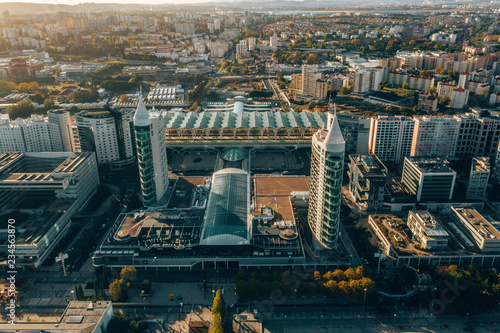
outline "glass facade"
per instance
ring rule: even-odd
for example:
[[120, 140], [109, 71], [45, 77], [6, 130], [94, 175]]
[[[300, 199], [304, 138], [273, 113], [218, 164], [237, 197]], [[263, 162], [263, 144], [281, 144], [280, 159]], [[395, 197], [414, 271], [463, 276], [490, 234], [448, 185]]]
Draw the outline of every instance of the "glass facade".
[[322, 149], [319, 145], [313, 144], [312, 150], [311, 163], [310, 205], [309, 212], [309, 224], [312, 231], [316, 238], [325, 249], [335, 249], [338, 240], [341, 197], [343, 168], [344, 160], [344, 152], [329, 152]]
[[138, 161], [139, 170], [141, 185], [141, 187], [144, 203], [147, 207], [153, 204], [157, 201], [156, 195], [156, 191], [154, 177], [154, 172], [153, 157], [151, 139], [151, 130], [150, 126], [135, 126], [136, 141]]

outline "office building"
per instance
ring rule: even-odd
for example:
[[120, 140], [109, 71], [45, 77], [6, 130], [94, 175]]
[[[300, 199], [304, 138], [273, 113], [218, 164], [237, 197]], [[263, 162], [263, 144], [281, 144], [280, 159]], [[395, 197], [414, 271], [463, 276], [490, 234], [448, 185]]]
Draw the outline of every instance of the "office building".
[[71, 300], [60, 316], [54, 315], [54, 319], [48, 320], [41, 317], [27, 321], [18, 322], [14, 325], [11, 325], [13, 329], [2, 329], [2, 332], [25, 333], [35, 331], [39, 332], [62, 333], [85, 333], [89, 332], [96, 333], [105, 333], [110, 321], [114, 317], [112, 301], [99, 301], [95, 302], [89, 301], [79, 301]]
[[315, 133], [312, 139], [311, 168], [308, 221], [313, 237], [322, 248], [327, 249], [336, 249], [338, 242], [340, 223], [340, 213], [343, 171], [345, 148], [345, 142], [342, 135], [336, 114], [328, 113], [327, 130], [320, 130]]
[[450, 236], [437, 219], [427, 211], [409, 211], [407, 224], [413, 235], [413, 239], [419, 242], [424, 250], [436, 251], [445, 250], [448, 244], [448, 241]]
[[149, 112], [144, 105], [141, 93], [136, 111], [133, 120], [135, 132], [135, 139], [137, 147], [137, 153], [143, 202], [145, 206], [149, 207], [159, 203], [163, 198], [167, 190], [169, 184], [167, 158], [165, 139], [165, 128], [164, 119], [162, 113], [157, 111]]
[[368, 145], [371, 119], [357, 114], [353, 114], [346, 112], [339, 112], [337, 115], [338, 120], [345, 142], [345, 152], [346, 156], [353, 154], [359, 154], [364, 155], [368, 154]]
[[439, 159], [411, 158], [405, 157], [404, 162], [402, 178], [402, 183], [410, 194], [414, 194], [418, 202], [438, 201], [449, 200], [452, 198], [456, 177], [456, 172], [449, 167], [449, 162], [445, 160]]
[[382, 209], [384, 199], [387, 174], [387, 169], [383, 163], [374, 155], [349, 155], [350, 160], [348, 173], [349, 181], [349, 189], [355, 201], [362, 210], [369, 210]]
[[[78, 211], [84, 208], [89, 199], [96, 189], [99, 183], [99, 177], [94, 153], [48, 152], [40, 153], [5, 153], [0, 155], [0, 210], [5, 211], [11, 209], [22, 209], [27, 206], [26, 217], [16, 221], [16, 267], [26, 268], [39, 267], [43, 262], [66, 233], [71, 223], [71, 217]], [[0, 266], [7, 266], [7, 262], [1, 262]], [[6, 247], [0, 251], [7, 252]]]
[[451, 214], [456, 223], [455, 223], [466, 236], [483, 252], [500, 252], [500, 231], [497, 229], [476, 210], [471, 207], [451, 207]]
[[453, 116], [460, 124], [459, 136], [458, 136], [456, 156], [459, 157], [468, 157], [470, 158], [480, 156], [490, 157], [490, 159], [494, 159], [496, 156], [500, 138], [500, 117], [494, 113], [483, 110], [473, 110], [475, 114], [465, 114]]
[[97, 160], [100, 165], [109, 165], [113, 168], [132, 163], [135, 159], [135, 152], [133, 140], [132, 118], [134, 114], [134, 110], [125, 108], [120, 110], [107, 108], [109, 109], [102, 111], [85, 111], [75, 114], [75, 119], [81, 151], [92, 151], [96, 153]]
[[411, 151], [415, 121], [409, 117], [401, 116], [384, 116], [376, 116], [371, 118], [368, 153], [371, 155], [376, 155], [381, 161], [399, 163], [403, 157], [411, 156]]
[[50, 122], [49, 119], [42, 115], [34, 114], [29, 118], [25, 119], [19, 118], [15, 120], [10, 120], [8, 115], [0, 115], [0, 153], [9, 152], [59, 152], [64, 151], [60, 128], [58, 124]]
[[68, 152], [72, 152], [76, 151], [75, 141], [74, 138], [72, 128], [73, 127], [69, 111], [63, 110], [49, 110], [47, 113], [48, 122], [50, 123], [57, 124], [59, 127], [63, 148], [64, 151]]
[[477, 157], [472, 159], [472, 162], [467, 189], [466, 198], [468, 200], [484, 200], [486, 196], [486, 192], [488, 184], [491, 169], [490, 168], [490, 157]]
[[434, 157], [447, 158], [455, 156], [460, 124], [453, 118], [445, 117], [432, 117], [419, 116], [414, 117], [415, 125], [412, 144], [411, 156], [420, 157]]

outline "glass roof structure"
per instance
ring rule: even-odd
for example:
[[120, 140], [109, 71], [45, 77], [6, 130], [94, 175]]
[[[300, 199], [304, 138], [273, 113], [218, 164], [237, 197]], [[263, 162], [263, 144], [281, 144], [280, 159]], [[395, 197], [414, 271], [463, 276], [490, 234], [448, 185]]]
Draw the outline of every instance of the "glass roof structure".
[[182, 128], [203, 128], [207, 129], [212, 128], [266, 128], [322, 128], [327, 122], [327, 114], [320, 112], [284, 112], [280, 111], [276, 112], [269, 111], [265, 112], [243, 112], [239, 113], [227, 112], [215, 112], [206, 111], [202, 112], [165, 112], [165, 123], [167, 128], [173, 128], [177, 129]]
[[236, 162], [242, 160], [247, 157], [247, 152], [244, 150], [240, 148], [228, 148], [224, 150], [223, 150], [221, 154], [221, 158], [226, 161], [232, 162]]
[[221, 246], [249, 244], [249, 228], [248, 221], [250, 193], [249, 190], [249, 174], [244, 170], [233, 168], [223, 169], [214, 173], [205, 215], [205, 219], [200, 242], [200, 245], [217, 245]]

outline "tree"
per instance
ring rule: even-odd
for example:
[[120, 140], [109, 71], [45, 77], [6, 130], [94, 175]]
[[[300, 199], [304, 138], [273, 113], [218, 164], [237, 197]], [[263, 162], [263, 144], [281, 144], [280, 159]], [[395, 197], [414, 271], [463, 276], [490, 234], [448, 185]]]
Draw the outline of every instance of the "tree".
[[40, 89], [38, 83], [34, 81], [30, 83], [29, 86], [29, 90], [33, 92], [38, 90]]
[[45, 99], [43, 103], [44, 104], [44, 108], [47, 110], [51, 109], [54, 105], [54, 103], [52, 99], [48, 98], [49, 99]]
[[136, 280], [137, 279], [136, 274], [137, 276], [137, 272], [136, 268], [132, 267], [125, 267], [121, 270], [120, 275], [121, 279], [123, 279], [127, 284], [127, 286], [131, 286]]
[[206, 98], [208, 98], [210, 100], [215, 100], [219, 99], [219, 97], [218, 93], [214, 91], [211, 91], [206, 94]]
[[42, 104], [44, 103], [44, 99], [42, 95], [39, 93], [37, 93], [33, 95], [28, 98], [33, 102], [41, 105]]
[[378, 87], [378, 90], [383, 90], [388, 85], [386, 81], [382, 81], [382, 83], [381, 81]]
[[128, 296], [127, 287], [127, 283], [122, 279], [114, 279], [116, 280], [112, 282], [109, 287], [109, 291], [111, 295], [112, 300], [115, 302], [122, 302], [127, 300]]
[[30, 89], [30, 84], [25, 82], [21, 83], [20, 83], [17, 88], [20, 92], [28, 92]]
[[306, 61], [307, 64], [315, 64], [319, 63], [319, 58], [318, 54], [312, 54], [312, 53], [307, 56]]
[[129, 332], [130, 322], [131, 321], [128, 315], [123, 312], [123, 310], [119, 310], [113, 317], [110, 321], [107, 328], [106, 327], [106, 332], [111, 333], [120, 333]]
[[9, 105], [6, 110], [7, 114], [9, 115], [10, 119], [22, 118], [26, 118], [33, 114], [35, 110], [35, 108], [31, 100], [25, 99], [13, 105]]
[[72, 98], [71, 98], [74, 103], [90, 103], [95, 102], [98, 100], [99, 96], [96, 90], [81, 90], [74, 92]]
[[348, 95], [353, 91], [353, 87], [349, 86], [345, 86], [341, 88], [340, 93], [343, 95]]
[[83, 289], [80, 284], [76, 284], [75, 287], [75, 296], [78, 301], [79, 299], [79, 301], [84, 299], [84, 296]]
[[402, 86], [402, 89], [408, 89], [409, 88], [409, 84], [406, 82], [404, 82]]
[[151, 290], [151, 282], [149, 280], [145, 279], [144, 281], [143, 279], [142, 286], [142, 290], [145, 292], [143, 293], [149, 294]]
[[227, 312], [226, 303], [225, 299], [224, 299], [220, 290], [217, 290], [217, 292], [213, 302], [212, 312], [213, 318], [212, 324], [212, 328], [211, 332], [223, 332], [223, 327], [226, 321]]
[[122, 94], [121, 96], [120, 94], [119, 100], [120, 102], [125, 103], [129, 100], [129, 95], [127, 94]]

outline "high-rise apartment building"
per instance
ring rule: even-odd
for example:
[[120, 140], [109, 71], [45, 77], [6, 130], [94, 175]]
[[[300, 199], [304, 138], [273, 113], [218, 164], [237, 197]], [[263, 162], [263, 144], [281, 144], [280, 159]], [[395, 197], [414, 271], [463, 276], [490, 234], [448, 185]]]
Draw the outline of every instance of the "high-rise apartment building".
[[142, 93], [133, 119], [135, 131], [135, 136], [137, 148], [137, 153], [142, 193], [144, 205], [148, 207], [157, 204], [164, 196], [167, 190], [169, 181], [168, 176], [168, 172], [167, 157], [165, 139], [165, 128], [164, 119], [162, 113], [157, 111], [148, 112], [143, 102]]
[[490, 174], [490, 158], [486, 157], [477, 157], [472, 159], [472, 163], [471, 168], [469, 175], [469, 180], [467, 188], [466, 199], [469, 200], [485, 200], [486, 192]]
[[49, 123], [57, 124], [59, 127], [62, 142], [63, 146], [63, 150], [67, 152], [72, 152], [76, 151], [75, 141], [73, 136], [71, 116], [69, 112], [64, 110], [51, 110], [47, 112], [47, 116]]
[[132, 121], [134, 113], [134, 109], [123, 109], [119, 110], [110, 109], [103, 111], [83, 111], [75, 115], [75, 120], [77, 128], [81, 151], [92, 151], [96, 152], [97, 161], [100, 165], [109, 164], [113, 167], [118, 167], [133, 162], [135, 153], [133, 145], [133, 138]]
[[365, 155], [368, 154], [368, 146], [370, 127], [370, 118], [365, 117], [357, 114], [353, 114], [345, 112], [341, 112], [336, 115], [345, 141], [345, 151], [346, 155], [357, 154]]
[[455, 156], [458, 137], [460, 124], [453, 118], [447, 117], [414, 117], [415, 125], [412, 143], [411, 156], [420, 157], [434, 157], [447, 158]]
[[470, 157], [484, 156], [493, 159], [496, 157], [500, 139], [500, 117], [486, 111], [480, 111], [480, 115], [472, 114], [458, 115], [454, 117], [460, 124], [459, 134], [457, 143], [456, 156], [459, 157]]
[[325, 249], [335, 249], [338, 243], [340, 223], [340, 213], [343, 169], [344, 164], [345, 142], [341, 132], [336, 114], [328, 114], [327, 130], [319, 130], [313, 137], [312, 142], [310, 192], [308, 219], [308, 223], [314, 238]]
[[0, 153], [11, 152], [60, 152], [64, 151], [59, 125], [51, 122], [45, 117], [41, 115], [33, 114], [30, 118], [24, 119], [19, 118], [15, 120], [10, 120], [8, 115], [4, 115], [0, 116]]
[[384, 162], [392, 162], [399, 163], [403, 157], [411, 156], [411, 151], [415, 121], [409, 117], [401, 116], [389, 116], [384, 115], [371, 118], [368, 153], [372, 155], [376, 155]]

